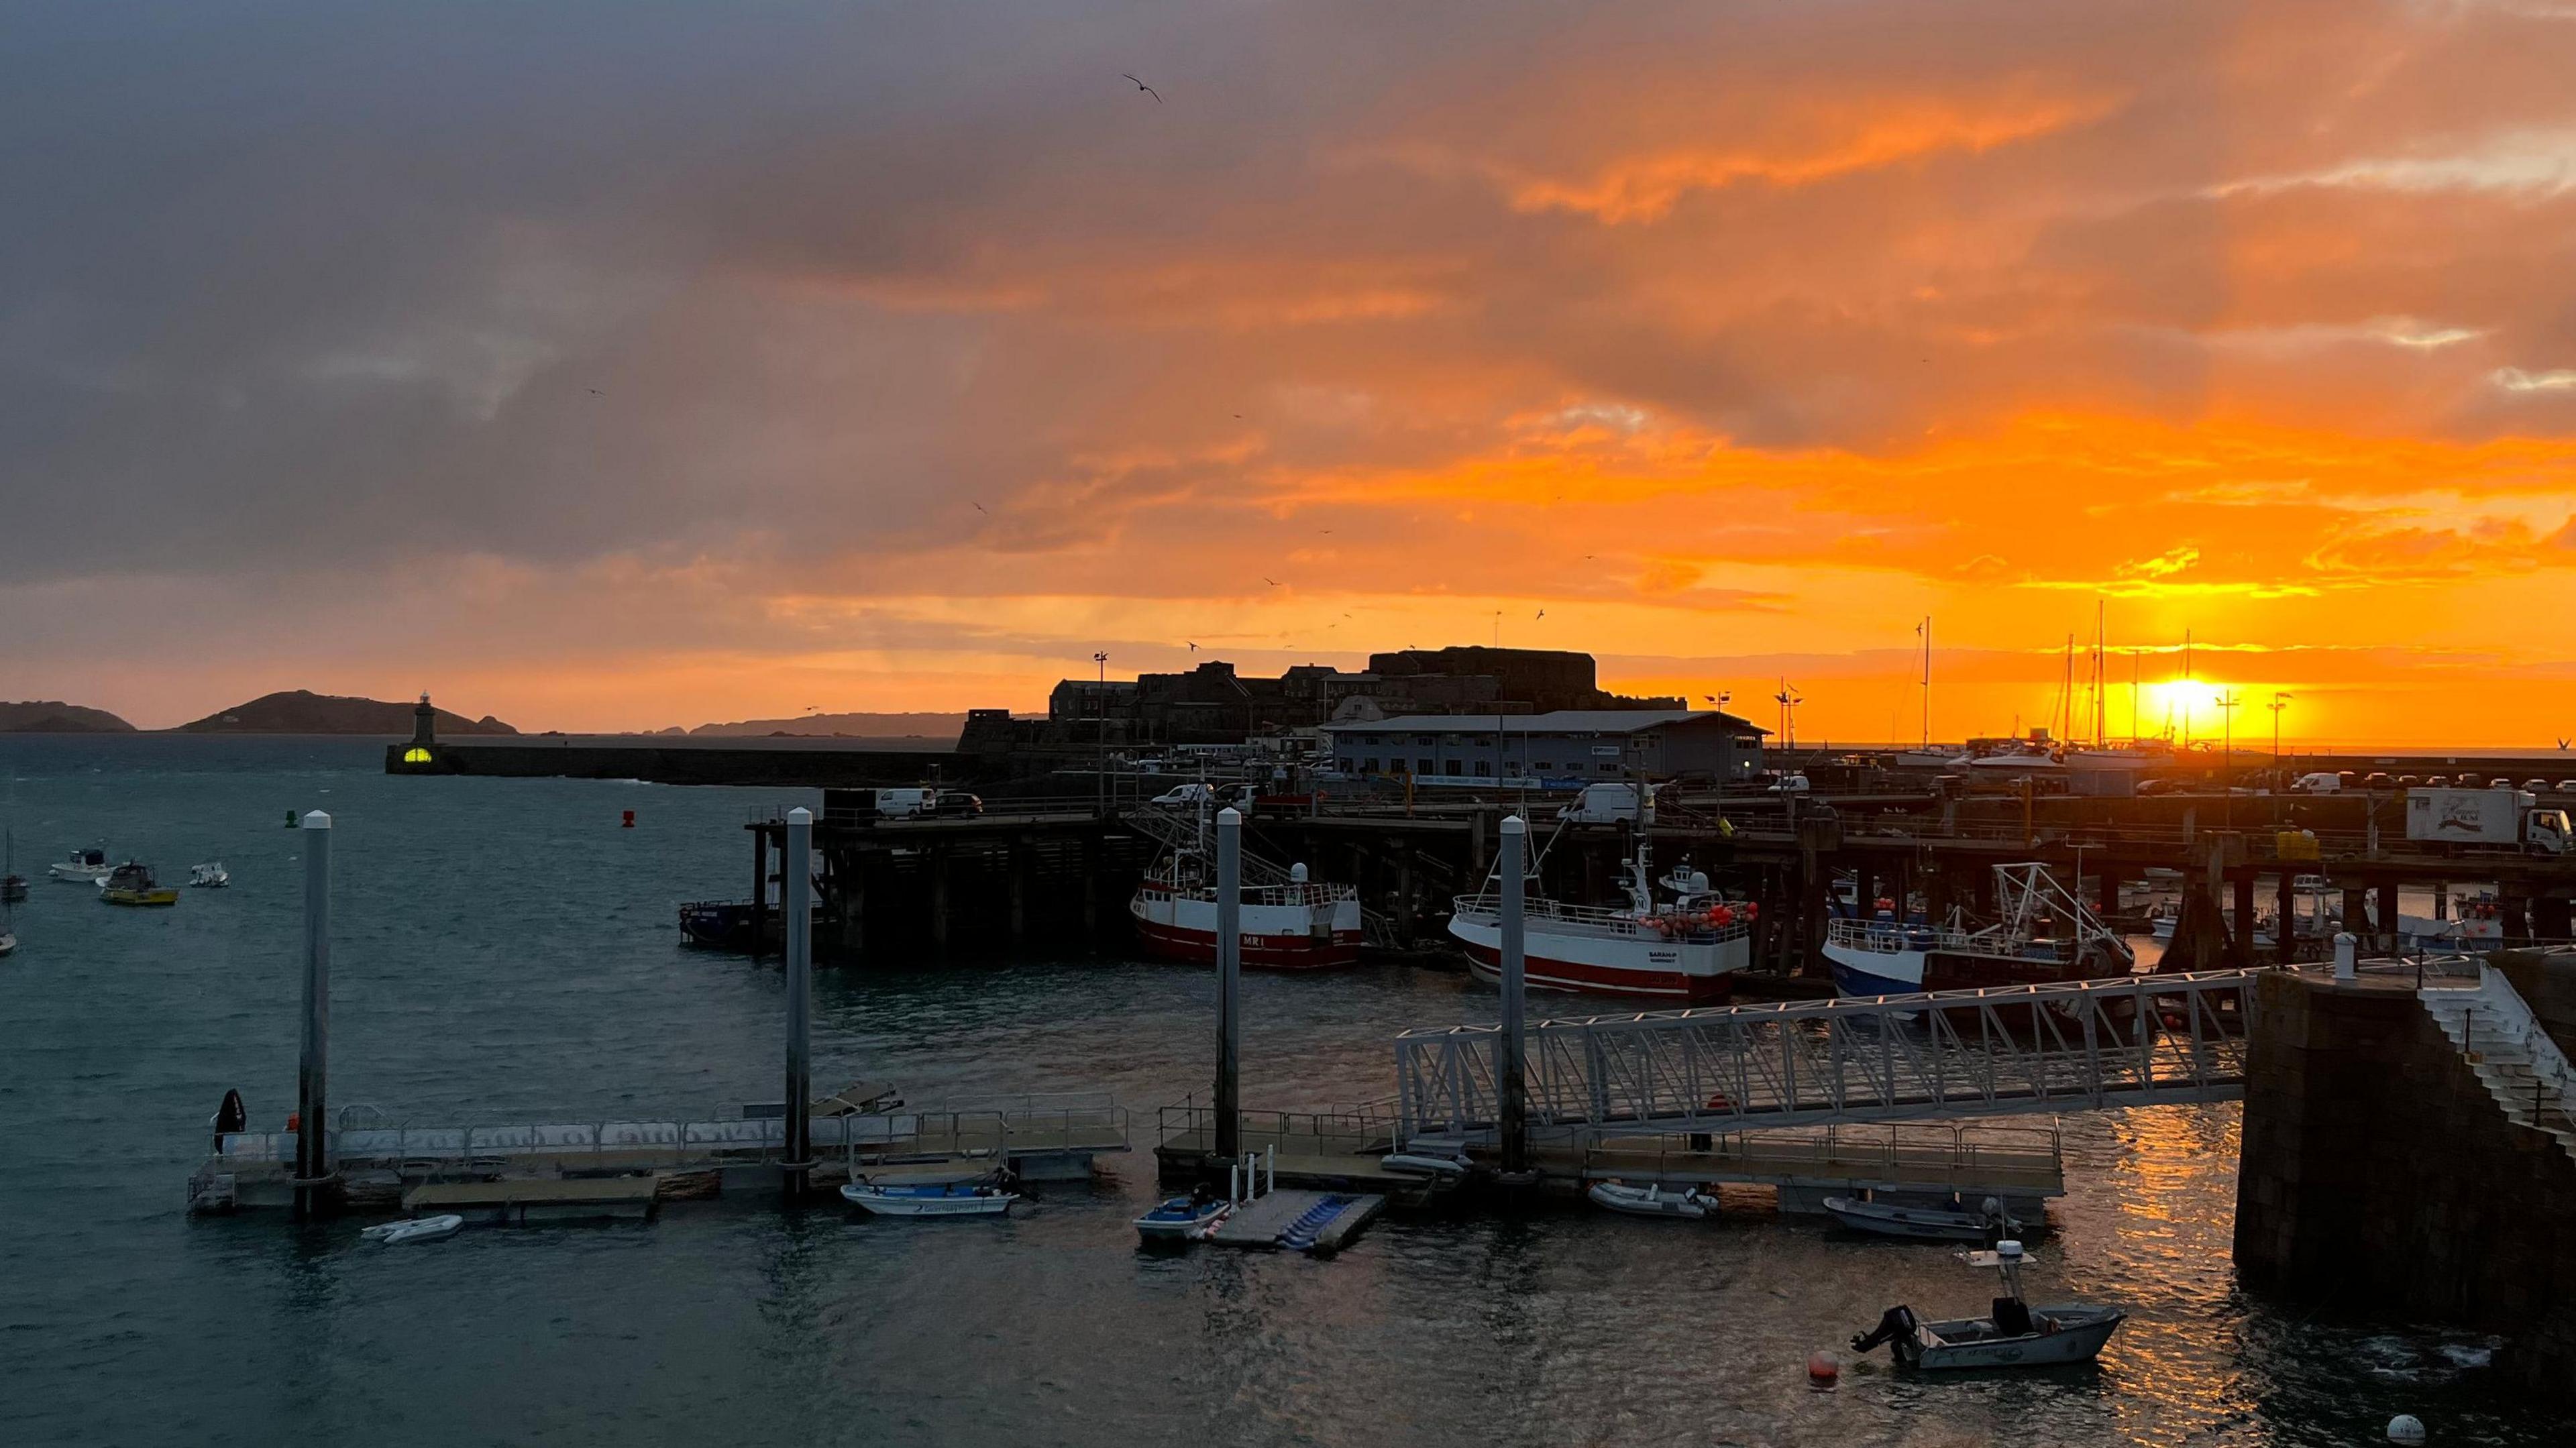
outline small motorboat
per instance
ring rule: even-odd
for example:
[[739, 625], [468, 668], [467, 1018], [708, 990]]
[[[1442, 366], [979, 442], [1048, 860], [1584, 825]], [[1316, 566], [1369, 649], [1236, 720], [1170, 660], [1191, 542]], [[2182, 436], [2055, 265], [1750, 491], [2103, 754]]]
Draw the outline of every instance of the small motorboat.
[[223, 888], [229, 886], [229, 873], [220, 861], [192, 865], [188, 886], [194, 888]]
[[118, 866], [98, 884], [103, 903], [131, 906], [175, 906], [179, 897], [177, 889], [160, 885], [148, 866], [131, 861]]
[[379, 1245], [392, 1245], [410, 1242], [439, 1240], [455, 1234], [464, 1224], [464, 1218], [454, 1213], [428, 1217], [409, 1219], [368, 1227], [360, 1233], [362, 1240]]
[[2126, 1316], [2119, 1309], [2093, 1305], [2027, 1306], [2020, 1291], [2019, 1270], [2025, 1258], [2021, 1242], [2005, 1239], [1992, 1250], [1963, 1254], [1969, 1266], [1999, 1270], [2007, 1292], [1994, 1299], [1989, 1317], [1929, 1322], [1919, 1321], [1907, 1305], [1889, 1308], [1874, 1331], [1852, 1336], [1852, 1349], [1865, 1353], [1885, 1341], [1902, 1367], [1929, 1370], [2061, 1365], [2092, 1361]]
[[960, 1182], [879, 1186], [862, 1180], [841, 1187], [842, 1198], [874, 1215], [924, 1217], [1005, 1215], [1020, 1196], [997, 1185]]
[[1205, 1191], [1197, 1194], [1170, 1197], [1133, 1221], [1141, 1239], [1149, 1243], [1184, 1242], [1198, 1238], [1229, 1214], [1234, 1204]]
[[1592, 1184], [1586, 1193], [1594, 1203], [1611, 1210], [1634, 1215], [1703, 1219], [1718, 1211], [1717, 1198], [1695, 1187], [1671, 1188], [1656, 1184], [1634, 1186], [1615, 1180], [1606, 1180]]
[[1821, 1203], [1840, 1225], [1858, 1231], [1913, 1240], [1972, 1242], [1986, 1244], [2018, 1236], [2022, 1224], [2005, 1212], [1997, 1198], [1986, 1197], [1979, 1212], [1950, 1208], [1905, 1206], [1853, 1198], [1827, 1197]]
[[5, 957], [13, 953], [17, 947], [17, 939], [14, 934], [4, 930], [0, 930], [0, 957]]
[[69, 859], [55, 862], [49, 866], [49, 877], [57, 881], [76, 883], [94, 883], [105, 879], [114, 870], [103, 848], [87, 848], [70, 851]]

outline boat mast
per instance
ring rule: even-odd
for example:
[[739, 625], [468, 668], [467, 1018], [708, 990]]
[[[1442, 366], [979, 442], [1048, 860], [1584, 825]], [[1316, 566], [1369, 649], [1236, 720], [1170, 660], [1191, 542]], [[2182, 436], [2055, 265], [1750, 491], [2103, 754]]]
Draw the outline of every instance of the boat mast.
[[2095, 729], [2094, 740], [2097, 748], [2106, 747], [2107, 681], [2106, 603], [2097, 597], [2097, 635], [2095, 649]]
[[1929, 695], [1931, 678], [1932, 617], [1926, 614], [1916, 629], [1922, 641], [1921, 680], [1922, 689], [1921, 708], [1922, 714], [1921, 746], [1927, 751], [1929, 746]]

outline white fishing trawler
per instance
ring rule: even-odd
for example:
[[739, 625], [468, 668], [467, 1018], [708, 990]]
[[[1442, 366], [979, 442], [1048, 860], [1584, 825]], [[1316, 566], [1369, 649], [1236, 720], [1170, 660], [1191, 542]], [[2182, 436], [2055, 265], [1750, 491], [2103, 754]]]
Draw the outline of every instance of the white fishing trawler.
[[1913, 923], [1890, 918], [1832, 920], [1822, 949], [1840, 994], [1861, 997], [2031, 984], [2131, 974], [2136, 967], [2133, 950], [2037, 861], [1994, 866], [2002, 921], [1980, 929], [1968, 930], [1955, 913], [1948, 924]]
[[[1355, 887], [1312, 881], [1303, 863], [1282, 870], [1245, 852], [1239, 892], [1241, 959], [1243, 968], [1297, 971], [1355, 966], [1364, 942], [1365, 921]], [[1147, 810], [1129, 814], [1128, 821], [1163, 840], [1165, 852], [1141, 882], [1129, 905], [1131, 918], [1146, 951], [1161, 958], [1197, 964], [1214, 964], [1217, 954], [1216, 870], [1212, 831], [1213, 797], [1203, 795], [1188, 803], [1189, 812]]]
[[[1677, 870], [1659, 883], [1670, 898], [1659, 904], [1651, 880], [1649, 847], [1641, 833], [1621, 880], [1627, 903], [1609, 907], [1581, 906], [1535, 896], [1524, 900], [1525, 983], [1529, 988], [1573, 991], [1680, 1004], [1704, 1004], [1726, 999], [1733, 975], [1751, 965], [1756, 905], [1722, 897], [1699, 870]], [[1483, 893], [1455, 898], [1448, 932], [1464, 945], [1474, 975], [1486, 981], [1500, 980], [1500, 895], [1491, 879]]]

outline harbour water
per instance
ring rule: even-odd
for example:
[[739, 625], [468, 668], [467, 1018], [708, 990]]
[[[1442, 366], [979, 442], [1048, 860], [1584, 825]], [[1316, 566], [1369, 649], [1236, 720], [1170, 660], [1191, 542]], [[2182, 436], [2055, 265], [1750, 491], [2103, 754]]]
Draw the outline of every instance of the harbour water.
[[[1981, 1308], [1989, 1285], [1935, 1247], [1861, 1240], [1773, 1215], [1755, 1192], [1715, 1225], [1626, 1219], [1572, 1206], [1517, 1218], [1383, 1219], [1336, 1261], [1233, 1253], [1141, 1255], [1127, 1222], [1151, 1197], [1152, 1107], [1205, 1089], [1213, 1047], [1211, 975], [1127, 960], [1037, 957], [817, 976], [815, 1079], [890, 1079], [915, 1101], [1019, 1091], [1108, 1090], [1137, 1111], [1137, 1147], [1091, 1188], [1052, 1188], [1006, 1222], [898, 1223], [727, 1202], [669, 1205], [647, 1225], [471, 1231], [429, 1247], [362, 1248], [355, 1223], [299, 1228], [271, 1215], [190, 1221], [179, 1204], [218, 1097], [240, 1087], [257, 1126], [280, 1125], [294, 1093], [300, 871], [287, 813], [321, 807], [337, 820], [332, 1097], [431, 1122], [723, 1115], [779, 1092], [779, 970], [678, 945], [673, 904], [739, 890], [746, 811], [792, 795], [577, 781], [385, 778], [376, 741], [155, 737], [0, 739], [0, 808], [33, 886], [0, 1000], [0, 1441], [23, 1444], [466, 1443], [1343, 1444], [2340, 1444], [2373, 1442], [2392, 1413], [2416, 1413], [2445, 1445], [2563, 1443], [2566, 1423], [2507, 1401], [2479, 1370], [2493, 1343], [2423, 1324], [2318, 1322], [2238, 1292], [2228, 1263], [2238, 1111], [2231, 1106], [2067, 1116], [2070, 1182], [2030, 1275], [2033, 1299], [2115, 1301], [2133, 1314], [2095, 1367], [1940, 1380], [1854, 1363], [1832, 1391], [1810, 1389], [1804, 1364], [1902, 1300], [1939, 1316]], [[1492, 993], [1459, 975], [1386, 967], [1326, 978], [1246, 980], [1246, 1102], [1326, 1108], [1391, 1089], [1389, 1037], [1402, 1026], [1492, 1017]], [[223, 859], [234, 883], [163, 911], [117, 910], [42, 876], [49, 857], [95, 842], [182, 881], [192, 862]]]

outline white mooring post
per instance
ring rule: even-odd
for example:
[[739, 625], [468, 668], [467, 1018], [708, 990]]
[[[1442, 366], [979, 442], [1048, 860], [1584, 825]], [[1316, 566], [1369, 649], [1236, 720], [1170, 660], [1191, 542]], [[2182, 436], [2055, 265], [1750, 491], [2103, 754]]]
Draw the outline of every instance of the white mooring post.
[[809, 1112], [812, 1099], [809, 1058], [811, 971], [811, 846], [813, 814], [800, 806], [788, 812], [783, 847], [781, 894], [783, 915], [787, 1006], [785, 1071], [784, 1194], [790, 1203], [801, 1199], [806, 1193], [811, 1162]]
[[1502, 1171], [1520, 1174], [1528, 1169], [1527, 1152], [1525, 1054], [1526, 963], [1524, 892], [1527, 824], [1515, 814], [1501, 821], [1498, 867], [1500, 886], [1499, 943], [1502, 1004], [1499, 1074]]
[[329, 968], [329, 892], [331, 872], [332, 817], [318, 810], [305, 814], [300, 823], [305, 875], [303, 1001], [298, 1080], [298, 1132], [293, 1207], [298, 1219], [312, 1219], [324, 1204], [322, 1192], [330, 1175], [327, 1111]]
[[2335, 933], [2333, 940], [2333, 975], [2336, 980], [2351, 981], [2357, 978], [2357, 937], [2349, 931]]
[[1216, 954], [1218, 970], [1218, 1068], [1215, 1086], [1215, 1154], [1230, 1162], [1240, 1155], [1239, 1102], [1241, 931], [1241, 812], [1230, 807], [1217, 814]]

